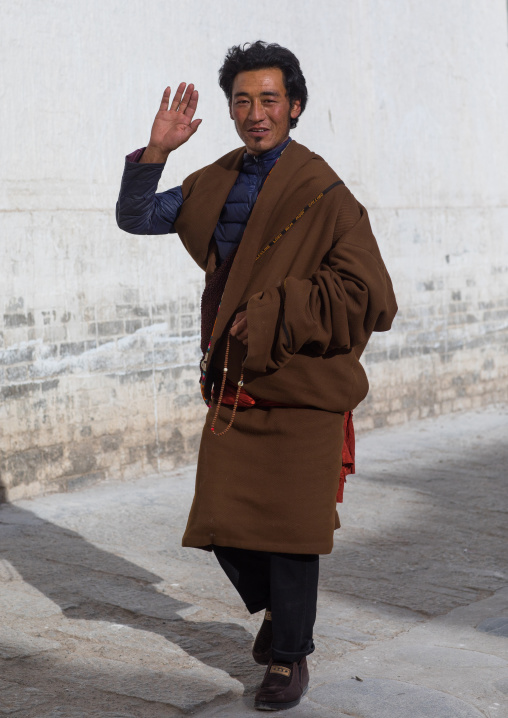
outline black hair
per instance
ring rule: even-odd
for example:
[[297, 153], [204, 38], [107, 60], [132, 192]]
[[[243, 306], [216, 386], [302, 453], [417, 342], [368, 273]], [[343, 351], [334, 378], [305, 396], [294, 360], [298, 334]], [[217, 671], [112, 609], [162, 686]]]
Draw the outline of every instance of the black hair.
[[[291, 107], [296, 100], [300, 100], [301, 114], [306, 107], [308, 95], [305, 79], [301, 70], [299, 61], [292, 52], [276, 43], [269, 44], [259, 40], [253, 43], [247, 43], [229, 48], [222, 66], [219, 71], [219, 84], [226, 96], [229, 104], [231, 103], [233, 82], [238, 73], [245, 71], [276, 67], [282, 71], [285, 87]], [[295, 128], [299, 118], [291, 118], [290, 127]]]

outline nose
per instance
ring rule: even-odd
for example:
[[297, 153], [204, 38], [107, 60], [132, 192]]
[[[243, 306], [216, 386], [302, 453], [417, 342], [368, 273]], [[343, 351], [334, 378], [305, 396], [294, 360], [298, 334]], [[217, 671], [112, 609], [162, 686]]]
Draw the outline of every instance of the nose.
[[259, 122], [265, 118], [265, 113], [264, 108], [262, 102], [258, 99], [254, 99], [251, 103], [249, 113], [249, 120], [252, 122]]

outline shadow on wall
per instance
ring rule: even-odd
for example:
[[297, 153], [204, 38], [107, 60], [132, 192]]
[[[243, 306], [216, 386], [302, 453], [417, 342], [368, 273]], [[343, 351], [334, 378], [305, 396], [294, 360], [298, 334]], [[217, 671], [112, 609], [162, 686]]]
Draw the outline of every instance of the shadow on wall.
[[[250, 654], [252, 635], [236, 623], [206, 621], [193, 621], [191, 617], [183, 618], [178, 612], [192, 605], [176, 599], [157, 590], [154, 585], [162, 581], [161, 577], [120, 557], [92, 545], [75, 532], [55, 525], [22, 508], [6, 503], [0, 509], [0, 560], [5, 559], [21, 576], [25, 581], [57, 605], [65, 616], [71, 619], [109, 622], [160, 635], [206, 665], [223, 670], [243, 684], [247, 692], [253, 691], [259, 681], [259, 667], [255, 671]], [[51, 662], [40, 661], [40, 673], [32, 684], [51, 681]], [[166, 683], [173, 672], [161, 658], [161, 669]], [[30, 597], [23, 596], [21, 614], [25, 619], [25, 609], [30, 614]], [[104, 680], [94, 683], [92, 665], [89, 687], [104, 688]], [[133, 663], [125, 665], [134, 673], [137, 666]], [[128, 650], [128, 644], [117, 650]]]

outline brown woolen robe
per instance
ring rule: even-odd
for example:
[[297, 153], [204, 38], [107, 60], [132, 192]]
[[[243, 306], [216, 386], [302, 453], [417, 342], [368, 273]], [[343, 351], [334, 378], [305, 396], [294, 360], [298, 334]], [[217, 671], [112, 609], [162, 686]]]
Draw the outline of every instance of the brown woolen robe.
[[[255, 407], [238, 410], [232, 428], [222, 437], [211, 432], [211, 421], [217, 405], [212, 404], [204, 426], [199, 455], [195, 495], [182, 545], [209, 549], [212, 544], [258, 550], [297, 553], [329, 553], [333, 545], [333, 532], [339, 525], [335, 502], [341, 465], [343, 412], [354, 409], [367, 394], [368, 382], [359, 358], [372, 332], [389, 330], [397, 309], [392, 286], [370, 226], [367, 213], [342, 183], [317, 201], [269, 250], [256, 260], [257, 255], [312, 201], [339, 178], [323, 159], [292, 140], [273, 169], [257, 199], [232, 265], [220, 307], [208, 355], [205, 394], [210, 397], [213, 380], [220, 383], [228, 332], [237, 311], [247, 308], [248, 348], [232, 337], [228, 365], [228, 380], [238, 382], [243, 364], [245, 389], [255, 397], [291, 405], [274, 408]], [[212, 237], [221, 211], [242, 164], [243, 147], [189, 176], [182, 185], [184, 200], [175, 227], [190, 254], [209, 278], [216, 267], [216, 247]], [[232, 408], [221, 406], [215, 432], [220, 432], [230, 420]]]

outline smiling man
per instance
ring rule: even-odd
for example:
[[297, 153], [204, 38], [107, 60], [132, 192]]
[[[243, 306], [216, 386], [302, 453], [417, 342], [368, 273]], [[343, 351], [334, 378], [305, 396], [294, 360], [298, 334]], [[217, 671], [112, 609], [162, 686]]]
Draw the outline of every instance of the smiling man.
[[212, 550], [250, 612], [266, 611], [253, 647], [254, 660], [268, 667], [255, 699], [255, 707], [264, 710], [288, 709], [298, 704], [310, 681], [305, 657], [314, 651], [313, 630], [316, 614], [319, 556], [332, 551], [334, 530], [339, 527], [336, 500], [341, 470], [344, 416], [364, 398], [369, 387], [359, 359], [372, 331], [387, 331], [397, 310], [392, 288], [365, 211], [323, 159], [289, 137], [307, 104], [307, 88], [298, 60], [288, 49], [261, 42], [230, 48], [219, 74], [219, 82], [227, 97], [229, 114], [244, 145], [189, 176], [180, 186], [159, 194], [156, 186], [169, 155], [196, 132], [202, 120], [194, 119], [199, 95], [193, 85], [180, 84], [172, 100], [167, 86], [152, 127], [149, 145], [127, 156], [117, 209], [119, 227], [134, 234], [178, 233], [189, 254], [207, 274], [202, 303], [201, 390], [209, 409], [202, 434], [194, 497], [182, 545]]
[[236, 129], [249, 154], [257, 156], [279, 146], [288, 139], [291, 121], [297, 119], [301, 112], [301, 99], [290, 100], [287, 95], [282, 71], [278, 68], [260, 68], [262, 69], [241, 72], [234, 78], [230, 103], [230, 117], [234, 120]]

